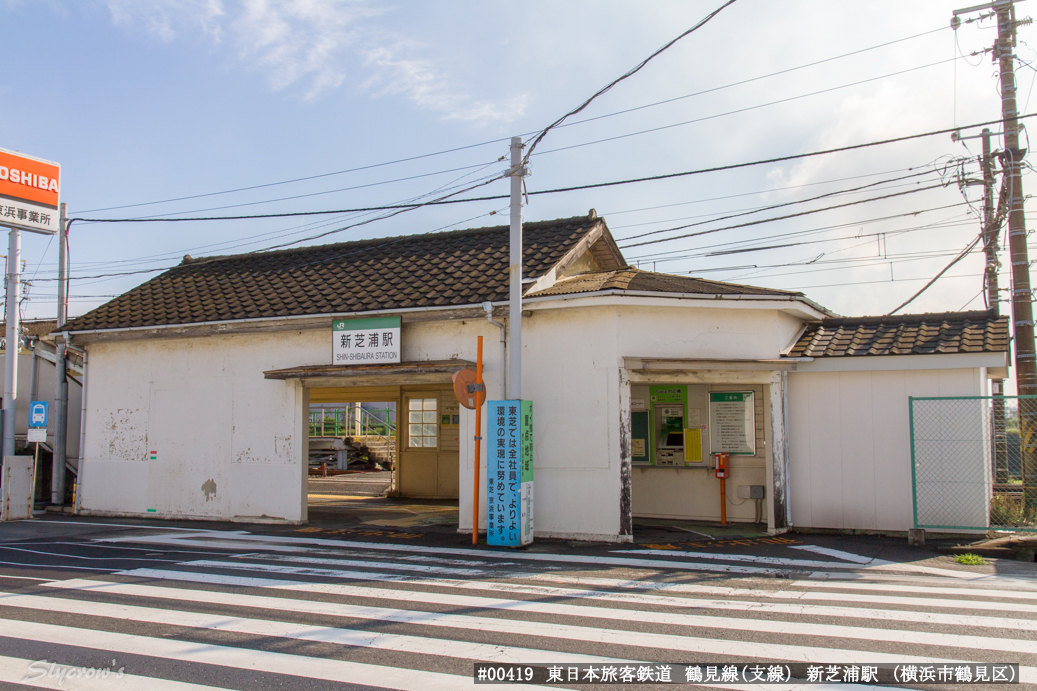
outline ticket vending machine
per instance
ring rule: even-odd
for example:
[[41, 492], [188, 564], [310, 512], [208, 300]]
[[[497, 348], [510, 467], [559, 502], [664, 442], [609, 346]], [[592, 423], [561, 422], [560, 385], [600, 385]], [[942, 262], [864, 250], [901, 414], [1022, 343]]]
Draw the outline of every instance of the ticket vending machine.
[[654, 409], [656, 452], [656, 466], [684, 466], [684, 446], [685, 412], [683, 403], [661, 403], [655, 405]]

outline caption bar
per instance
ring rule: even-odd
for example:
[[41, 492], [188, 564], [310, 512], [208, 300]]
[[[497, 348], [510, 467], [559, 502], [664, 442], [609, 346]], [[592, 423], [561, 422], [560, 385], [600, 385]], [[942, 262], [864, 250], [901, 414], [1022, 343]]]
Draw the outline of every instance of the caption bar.
[[1003, 663], [919, 664], [744, 664], [667, 664], [629, 663], [560, 665], [552, 664], [505, 664], [475, 663], [474, 676], [475, 683], [590, 684], [686, 684], [801, 683], [828, 683], [882, 684], [901, 683], [956, 684], [1019, 684], [1019, 665]]

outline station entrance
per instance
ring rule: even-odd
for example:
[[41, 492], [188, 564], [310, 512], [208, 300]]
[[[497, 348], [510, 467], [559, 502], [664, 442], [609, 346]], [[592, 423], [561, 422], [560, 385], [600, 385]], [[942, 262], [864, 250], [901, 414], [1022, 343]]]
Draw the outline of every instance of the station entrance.
[[428, 384], [407, 386], [308, 386], [309, 440], [309, 474], [307, 486], [307, 512], [310, 523], [373, 530], [401, 530], [430, 527], [457, 530], [457, 513], [460, 423], [458, 405], [447, 385]]

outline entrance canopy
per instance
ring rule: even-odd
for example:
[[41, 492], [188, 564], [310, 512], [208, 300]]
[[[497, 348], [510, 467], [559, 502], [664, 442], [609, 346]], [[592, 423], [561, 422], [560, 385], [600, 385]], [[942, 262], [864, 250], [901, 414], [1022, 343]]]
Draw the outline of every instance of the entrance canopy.
[[364, 386], [451, 383], [453, 373], [465, 368], [475, 368], [475, 363], [466, 360], [452, 359], [453, 360], [424, 361], [363, 365], [323, 365], [301, 366], [264, 372], [264, 378], [274, 380], [299, 379], [306, 386]]

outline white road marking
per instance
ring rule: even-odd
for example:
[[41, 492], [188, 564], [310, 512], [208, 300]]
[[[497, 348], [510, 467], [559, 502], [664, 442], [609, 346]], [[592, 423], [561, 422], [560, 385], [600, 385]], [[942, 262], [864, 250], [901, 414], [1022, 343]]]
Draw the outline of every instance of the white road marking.
[[[84, 676], [87, 669], [56, 663], [53, 669], [50, 661], [41, 661], [4, 656], [0, 656], [0, 682], [64, 691], [198, 691], [221, 688], [153, 677], [147, 677], [118, 672], [118, 668], [112, 670], [102, 678], [95, 674], [88, 678]], [[73, 669], [81, 669], [84, 671], [68, 676]]]
[[1033, 591], [1028, 592], [1017, 590], [981, 588], [975, 587], [958, 587], [924, 586], [890, 583], [851, 583], [829, 582], [795, 581], [790, 584], [798, 587], [836, 589], [865, 590], [892, 592], [904, 592], [939, 595], [950, 595], [956, 597], [991, 597], [1013, 599], [1037, 600], [1037, 592]]
[[830, 593], [811, 591], [774, 591], [677, 583], [630, 580], [548, 574], [537, 574], [527, 577], [532, 580], [650, 591], [667, 591], [737, 597], [825, 601], [858, 602], [879, 604], [958, 609], [993, 610], [1017, 613], [1037, 613], [1037, 605], [961, 600], [942, 600], [931, 598], [868, 595], [855, 593]]
[[[344, 604], [276, 597], [78, 579], [47, 584], [53, 588], [165, 599], [181, 602], [215, 604], [317, 614], [501, 633], [596, 641], [605, 637], [628, 646], [685, 648], [681, 641], [697, 640], [677, 635], [638, 632], [633, 643], [629, 631], [595, 628], [585, 626]], [[272, 622], [215, 615], [178, 612], [172, 614], [160, 609], [26, 595], [0, 595], [0, 605], [42, 609], [60, 608], [64, 612], [234, 631], [247, 633], [336, 642], [410, 652], [422, 652], [422, 638]], [[759, 619], [716, 617], [690, 614], [642, 611], [636, 613], [636, 621], [656, 624], [873, 641], [894, 642], [1030, 654], [1037, 654], [1037, 642], [1027, 640]], [[627, 622], [633, 618], [630, 610], [462, 596], [453, 596], [460, 606]], [[455, 652], [450, 642], [424, 643], [428, 653], [465, 658], [486, 658], [497, 646], [465, 643], [455, 646], [466, 650]], [[516, 662], [533, 659], [530, 651], [519, 649], [520, 655], [505, 661]], [[502, 661], [503, 654], [498, 654], [492, 661]]]
[[677, 550], [645, 549], [633, 549], [629, 550], [612, 550], [613, 554], [634, 554], [691, 558], [723, 561], [746, 562], [779, 566], [843, 569], [855, 569], [859, 566], [836, 562], [747, 555], [681, 551]]
[[363, 568], [379, 568], [404, 571], [461, 576], [475, 576], [487, 574], [485, 570], [476, 568], [462, 568], [435, 566], [420, 564], [405, 563], [382, 561], [367, 561], [351, 559], [337, 559], [314, 557], [275, 555], [251, 555], [251, 558], [273, 561], [281, 561], [293, 563], [339, 566], [349, 566]]
[[[583, 599], [686, 609], [713, 609], [808, 616], [825, 616], [883, 621], [908, 622], [1004, 630], [1037, 631], [1037, 620], [909, 611], [749, 601], [700, 599], [527, 585], [496, 581], [466, 581], [442, 579], [395, 579], [402, 585], [436, 586], [496, 593], [520, 593], [558, 598]], [[367, 598], [469, 606], [492, 606], [487, 598], [385, 588], [271, 579], [253, 577], [142, 568], [116, 574], [153, 579], [213, 584], [247, 588], [265, 588]], [[377, 574], [362, 574], [372, 581], [382, 581]], [[506, 600], [506, 609], [517, 609], [512, 600]]]
[[[0, 605], [26, 609], [48, 611], [58, 607], [62, 613], [230, 632], [267, 637], [274, 637], [417, 654], [505, 663], [527, 662], [545, 654], [539, 649], [367, 631], [261, 619], [163, 609], [153, 607], [51, 598], [31, 595], [0, 596]], [[104, 582], [78, 582], [78, 589], [174, 600], [181, 602], [257, 607], [289, 612], [435, 625], [436, 613], [431, 614], [432, 622], [425, 621], [428, 613], [255, 596], [237, 595], [219, 592], [155, 588], [169, 593], [146, 592], [147, 586], [108, 587]], [[618, 660], [600, 656], [552, 652], [551, 657], [567, 663], [614, 662]], [[200, 598], [190, 596], [201, 592]]]
[[[367, 685], [404, 691], [455, 691], [459, 688], [471, 685], [471, 677], [322, 658], [295, 655], [231, 646], [225, 646], [47, 624], [16, 620], [0, 619], [0, 628], [5, 636], [51, 644], [74, 646], [130, 655], [140, 655], [262, 672]], [[479, 685], [489, 691], [545, 690], [551, 687], [516, 684], [499, 685]]]
[[92, 557], [42, 551], [9, 546], [0, 544], [0, 549], [5, 550], [23, 552], [67, 559], [67, 558], [97, 561], [105, 560], [110, 561], [166, 561], [171, 562], [182, 561], [179, 559], [163, 559], [147, 558], [125, 557]]
[[66, 570], [108, 571], [109, 572], [121, 570], [120, 569], [101, 567], [74, 566], [68, 565], [55, 565], [28, 563], [13, 562], [7, 561], [0, 561], [0, 564], [27, 567], [35, 569], [42, 568], [52, 568]]
[[[665, 568], [681, 570], [766, 575], [783, 574], [787, 571], [754, 567], [717, 564], [694, 564], [671, 561], [584, 555], [573, 555], [542, 553], [497, 552], [490, 550], [422, 546], [417, 545], [378, 543], [312, 538], [227, 533], [233, 540], [222, 542], [222, 547], [256, 550], [256, 543], [262, 544], [264, 550], [292, 552], [304, 551], [295, 546], [316, 545], [325, 547], [419, 553], [428, 553], [543, 562], [605, 565], [626, 567]], [[211, 539], [223, 540], [217, 533], [209, 533], [204, 541], [184, 540], [180, 535], [101, 538], [102, 542], [143, 542], [219, 548]], [[884, 563], [861, 568], [910, 571], [967, 580], [974, 580], [985, 576], [966, 572], [915, 565], [908, 563]]]
[[790, 548], [824, 555], [850, 562], [858, 564], [867, 564], [876, 561], [875, 559], [840, 550], [813, 545], [789, 545]]

